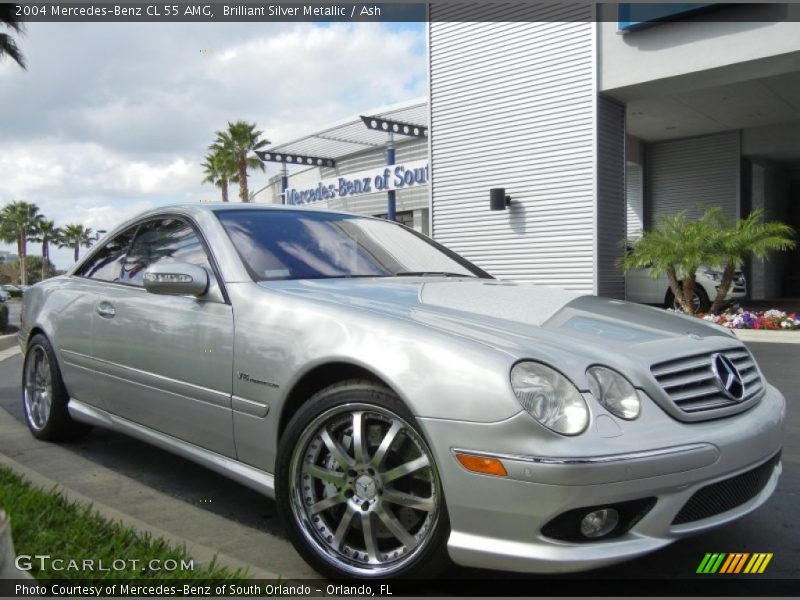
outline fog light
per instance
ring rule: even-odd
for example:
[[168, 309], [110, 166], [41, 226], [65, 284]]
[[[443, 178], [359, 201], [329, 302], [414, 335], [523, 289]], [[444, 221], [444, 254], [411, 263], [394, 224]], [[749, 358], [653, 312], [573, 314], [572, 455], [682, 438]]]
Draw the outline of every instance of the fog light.
[[588, 513], [582, 520], [580, 526], [581, 534], [589, 538], [597, 538], [602, 537], [612, 532], [619, 522], [619, 514], [615, 509], [609, 508], [597, 510]]

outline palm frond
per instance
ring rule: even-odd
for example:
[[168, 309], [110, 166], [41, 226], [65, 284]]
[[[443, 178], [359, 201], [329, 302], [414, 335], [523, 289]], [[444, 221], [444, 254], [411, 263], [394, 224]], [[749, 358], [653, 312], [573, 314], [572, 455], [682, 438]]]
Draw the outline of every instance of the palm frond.
[[26, 69], [26, 63], [23, 55], [14, 38], [8, 34], [0, 33], [0, 59], [5, 54], [15, 61], [18, 65], [24, 69]]

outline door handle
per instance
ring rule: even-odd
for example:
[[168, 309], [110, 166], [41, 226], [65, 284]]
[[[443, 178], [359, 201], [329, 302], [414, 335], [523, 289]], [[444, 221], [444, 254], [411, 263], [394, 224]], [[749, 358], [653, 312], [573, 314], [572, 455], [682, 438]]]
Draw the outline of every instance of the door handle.
[[107, 318], [113, 318], [116, 313], [114, 306], [110, 302], [104, 301], [98, 304], [96, 308], [97, 313], [102, 317]]

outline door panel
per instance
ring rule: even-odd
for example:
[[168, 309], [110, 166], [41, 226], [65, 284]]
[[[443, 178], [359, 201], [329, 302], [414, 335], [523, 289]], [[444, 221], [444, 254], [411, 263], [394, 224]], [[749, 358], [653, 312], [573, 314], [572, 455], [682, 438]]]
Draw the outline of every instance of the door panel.
[[98, 304], [113, 308], [113, 317], [94, 313], [94, 354], [99, 375], [98, 384], [109, 412], [227, 456], [234, 456], [231, 415], [231, 380], [233, 353], [233, 319], [231, 305], [199, 300], [193, 297], [155, 295], [134, 287], [114, 286], [98, 299]]
[[53, 293], [50, 302], [54, 304], [49, 311], [59, 315], [55, 322], [54, 341], [58, 353], [64, 381], [70, 397], [101, 408], [105, 408], [102, 395], [97, 392], [95, 365], [93, 358], [93, 327], [98, 295], [109, 287], [108, 283], [118, 281], [121, 275], [122, 261], [138, 227], [134, 225], [117, 234], [102, 246], [94, 248], [73, 277], [69, 278], [68, 283]]
[[655, 279], [651, 277], [647, 269], [634, 269], [627, 272], [625, 276], [626, 284], [626, 300], [643, 303], [660, 304], [664, 302], [665, 295], [668, 288], [668, 282], [665, 275]]
[[[98, 387], [110, 412], [145, 426], [227, 456], [234, 456], [231, 399], [233, 354], [233, 308], [224, 302], [219, 286], [199, 237], [192, 227], [181, 218], [161, 217], [141, 223], [122, 263], [118, 284], [106, 286], [93, 308], [93, 354], [98, 374]], [[143, 275], [150, 266], [171, 262], [186, 262], [207, 269], [211, 283], [207, 293], [200, 297], [148, 293], [142, 286]]]

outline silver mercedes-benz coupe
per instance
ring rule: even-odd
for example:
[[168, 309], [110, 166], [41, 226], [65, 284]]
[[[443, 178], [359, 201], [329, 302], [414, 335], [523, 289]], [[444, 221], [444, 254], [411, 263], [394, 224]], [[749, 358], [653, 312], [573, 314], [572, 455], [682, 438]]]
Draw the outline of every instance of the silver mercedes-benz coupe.
[[328, 577], [430, 577], [451, 561], [466, 566], [530, 572], [564, 572], [593, 568], [643, 555], [678, 539], [735, 520], [766, 502], [778, 483], [785, 400], [778, 390], [768, 384], [749, 351], [726, 329], [653, 308], [519, 282], [497, 280], [434, 241], [398, 224], [349, 214], [278, 207], [201, 204], [163, 208], [140, 215], [106, 236], [67, 274], [36, 285], [25, 294], [19, 340], [25, 354], [22, 378], [24, 410], [31, 432], [42, 440], [63, 440], [83, 434], [92, 426], [105, 427], [157, 444], [274, 497], [296, 549], [318, 571]]

